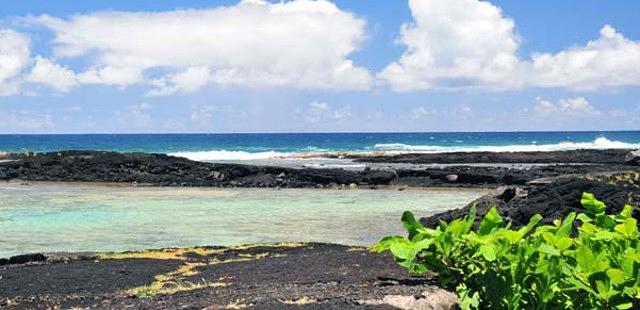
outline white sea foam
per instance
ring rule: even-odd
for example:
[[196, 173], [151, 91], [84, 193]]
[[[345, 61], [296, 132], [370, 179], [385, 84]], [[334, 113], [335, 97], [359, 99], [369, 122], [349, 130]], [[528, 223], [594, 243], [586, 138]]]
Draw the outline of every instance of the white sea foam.
[[[491, 152], [515, 152], [538, 151], [556, 151], [582, 149], [640, 149], [640, 143], [629, 143], [618, 141], [613, 141], [604, 137], [600, 137], [590, 142], [563, 142], [555, 144], [538, 144], [534, 140], [530, 144], [495, 146], [446, 146], [424, 145], [411, 145], [398, 143], [382, 144], [376, 144], [372, 151], [391, 154], [406, 153], [429, 153], [452, 152], [478, 152], [482, 151]], [[170, 153], [169, 155], [181, 157], [197, 161], [248, 161], [276, 159], [297, 160], [322, 159], [324, 155], [335, 153], [330, 151], [313, 149], [307, 148], [301, 152], [295, 153], [289, 153], [272, 151], [256, 152], [217, 150], [208, 151], [178, 152]], [[363, 150], [361, 151], [348, 152], [355, 154], [365, 154], [369, 152]]]
[[492, 152], [515, 152], [538, 151], [555, 151], [585, 149], [635, 149], [640, 148], [640, 143], [629, 143], [618, 141], [613, 141], [604, 137], [600, 137], [590, 142], [562, 142], [555, 144], [536, 144], [535, 141], [531, 144], [496, 146], [444, 146], [422, 145], [410, 145], [398, 143], [384, 144], [376, 144], [374, 147], [376, 151], [395, 153], [417, 152], [426, 153], [451, 152], [477, 152], [481, 151]]
[[232, 151], [222, 150], [216, 150], [212, 151], [181, 152], [170, 153], [168, 155], [186, 158], [191, 160], [198, 161], [232, 160], [255, 160], [276, 158], [289, 156], [291, 154], [272, 151], [260, 152]]

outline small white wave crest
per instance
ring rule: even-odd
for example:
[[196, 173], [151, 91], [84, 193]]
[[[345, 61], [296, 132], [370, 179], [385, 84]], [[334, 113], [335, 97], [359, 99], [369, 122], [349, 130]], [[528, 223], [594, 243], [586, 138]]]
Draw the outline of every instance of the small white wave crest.
[[286, 157], [290, 155], [289, 153], [284, 153], [272, 151], [260, 152], [232, 151], [222, 150], [215, 150], [211, 151], [180, 152], [178, 152], [167, 154], [171, 156], [181, 157], [196, 161], [204, 161], [227, 160], [256, 160], [276, 158]]
[[583, 149], [635, 149], [640, 148], [640, 143], [628, 143], [620, 141], [613, 141], [604, 137], [600, 137], [590, 142], [562, 142], [555, 144], [544, 144], [540, 145], [534, 143], [527, 145], [483, 146], [444, 146], [422, 145], [412, 145], [396, 143], [386, 144], [376, 144], [374, 147], [377, 151], [402, 153], [415, 152], [429, 153], [450, 152], [520, 152], [543, 151], [557, 151]]

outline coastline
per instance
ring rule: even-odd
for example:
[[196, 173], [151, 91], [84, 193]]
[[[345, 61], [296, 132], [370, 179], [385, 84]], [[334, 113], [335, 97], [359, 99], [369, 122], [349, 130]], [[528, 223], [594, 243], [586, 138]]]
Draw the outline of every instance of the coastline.
[[[458, 302], [453, 293], [442, 290], [428, 277], [414, 277], [399, 268], [388, 255], [372, 254], [360, 247], [319, 243], [297, 244], [293, 247], [261, 244], [244, 247], [205, 247], [140, 251], [109, 254], [122, 259], [107, 259], [94, 253], [47, 253], [20, 255], [10, 260], [0, 260], [0, 275], [10, 283], [7, 297], [0, 299], [0, 306], [26, 308], [40, 304], [63, 307], [77, 306], [107, 309], [130, 307], [145, 309], [170, 308], [179, 304], [195, 308], [228, 309], [256, 306], [267, 309], [344, 307], [368, 309], [386, 309], [403, 305], [439, 305], [451, 308]], [[628, 202], [636, 211], [634, 217], [640, 217], [640, 169], [638, 160], [630, 150], [615, 150], [616, 161], [581, 163], [546, 163], [526, 169], [485, 165], [463, 164], [436, 168], [410, 167], [414, 163], [404, 162], [402, 168], [378, 170], [349, 171], [342, 169], [299, 169], [199, 162], [157, 154], [94, 152], [64, 152], [30, 155], [7, 155], [16, 161], [0, 163], [2, 182], [46, 184], [129, 187], [133, 185], [163, 190], [167, 186], [174, 189], [205, 188], [288, 188], [348, 190], [353, 189], [372, 189], [413, 190], [434, 189], [448, 191], [469, 188], [488, 190], [487, 194], [464, 207], [419, 219], [427, 226], [464, 215], [472, 204], [477, 204], [479, 216], [496, 204], [506, 218], [517, 227], [533, 213], [541, 213], [546, 223], [565, 215], [576, 208], [581, 192], [590, 191], [615, 209]], [[53, 284], [41, 279], [31, 279], [34, 270], [67, 276], [65, 283]], [[26, 281], [37, 283], [31, 292], [19, 291]], [[419, 162], [437, 157], [422, 154], [411, 159]], [[82, 279], [98, 277], [102, 280], [88, 286]], [[166, 258], [166, 251], [179, 251], [181, 257]], [[110, 276], [123, 271], [131, 275], [127, 279]], [[381, 157], [374, 160], [393, 162], [398, 158]], [[119, 182], [94, 182], [115, 179]], [[594, 159], [608, 151], [599, 151]], [[577, 152], [557, 153], [562, 156]]]

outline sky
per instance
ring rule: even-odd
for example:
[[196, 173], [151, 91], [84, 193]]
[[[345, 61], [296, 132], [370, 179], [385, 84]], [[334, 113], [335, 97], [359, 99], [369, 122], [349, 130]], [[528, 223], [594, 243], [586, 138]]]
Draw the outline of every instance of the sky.
[[640, 130], [640, 26], [637, 20], [640, 2], [635, 0], [603, 1], [595, 0], [483, 1], [473, 0], [261, 1], [148, 0], [72, 1], [21, 0], [0, 2], [0, 133], [328, 132], [463, 131], [615, 130]]

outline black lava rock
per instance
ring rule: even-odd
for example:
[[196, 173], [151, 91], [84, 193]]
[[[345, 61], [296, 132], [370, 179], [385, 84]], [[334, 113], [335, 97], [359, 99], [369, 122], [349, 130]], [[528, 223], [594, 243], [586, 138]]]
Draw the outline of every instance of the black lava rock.
[[31, 262], [41, 262], [46, 260], [46, 256], [40, 253], [36, 253], [32, 254], [28, 254], [20, 255], [13, 256], [8, 259], [8, 264], [23, 264]]

